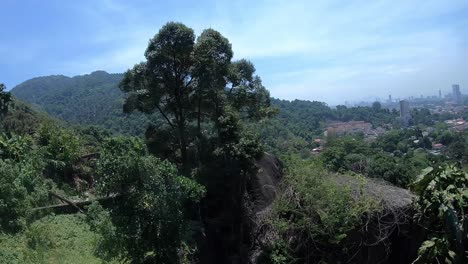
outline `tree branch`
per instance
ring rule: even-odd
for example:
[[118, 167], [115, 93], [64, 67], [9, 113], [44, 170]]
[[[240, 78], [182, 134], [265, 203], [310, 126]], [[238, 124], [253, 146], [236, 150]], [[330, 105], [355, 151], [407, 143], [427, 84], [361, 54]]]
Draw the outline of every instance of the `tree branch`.
[[156, 108], [158, 109], [161, 114], [165, 119], [167, 121], [168, 125], [170, 125], [172, 129], [175, 129], [175, 127], [168, 117], [167, 116], [162, 110], [158, 104], [156, 104]]
[[49, 191], [49, 194], [54, 197], [55, 197], [64, 202], [68, 204], [79, 211], [80, 213], [84, 213], [84, 211], [73, 202], [72, 201], [65, 198], [53, 192]]

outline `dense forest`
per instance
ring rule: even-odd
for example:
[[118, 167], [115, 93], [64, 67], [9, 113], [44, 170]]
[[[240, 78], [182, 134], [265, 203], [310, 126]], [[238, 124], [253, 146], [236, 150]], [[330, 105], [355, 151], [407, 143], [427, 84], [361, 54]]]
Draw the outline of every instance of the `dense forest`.
[[[410, 127], [401, 126], [398, 110], [384, 108], [378, 101], [368, 107], [329, 106], [317, 101], [287, 101], [271, 98], [253, 64], [245, 59], [233, 60], [233, 49], [228, 39], [214, 29], [206, 29], [198, 36], [185, 24], [169, 22], [151, 39], [146, 50], [145, 59], [123, 74], [111, 74], [101, 71], [71, 78], [59, 75], [30, 79], [7, 92], [4, 85], [0, 86], [0, 250], [0, 263], [381, 263], [463, 263], [467, 261], [468, 145], [468, 134], [452, 130], [442, 121], [446, 118], [422, 109], [413, 109]], [[385, 132], [370, 141], [364, 134], [324, 135], [328, 122], [364, 121]], [[443, 145], [441, 149], [434, 152], [433, 147]], [[320, 153], [312, 150], [321, 147]]]
[[[122, 107], [126, 94], [117, 88], [123, 78], [123, 74], [112, 74], [102, 71], [97, 71], [88, 75], [76, 76], [71, 78], [64, 76], [48, 76], [35, 78], [24, 82], [13, 88], [11, 92], [14, 96], [42, 110], [55, 117], [73, 124], [98, 126], [114, 133], [126, 134], [139, 136], [143, 135], [145, 126], [140, 123], [157, 125], [160, 117], [155, 114], [149, 113], [145, 115], [136, 113], [126, 114], [122, 112]], [[382, 108], [379, 104], [372, 107], [355, 107], [349, 108], [342, 106], [332, 108], [321, 102], [299, 101], [301, 100], [288, 101], [276, 99], [271, 99], [271, 105], [280, 111], [274, 120], [278, 120], [282, 125], [274, 128], [275, 129], [286, 126], [295, 135], [308, 141], [315, 135], [322, 134], [323, 123], [328, 120], [338, 120], [343, 121], [360, 120], [371, 122], [376, 126], [391, 123], [398, 114]], [[270, 123], [269, 127], [276, 126]]]
[[34, 78], [24, 82], [13, 88], [11, 92], [15, 97], [29, 103], [33, 106], [55, 117], [73, 124], [84, 126], [89, 125], [98, 126], [107, 129], [116, 133], [134, 135], [143, 135], [145, 128], [141, 123], [148, 123], [148, 118], [141, 114], [126, 115], [122, 111], [122, 105], [124, 101], [124, 95], [118, 88], [118, 84], [123, 79], [123, 74], [109, 74], [103, 71], [96, 71], [88, 75], [76, 76], [72, 78], [60, 75]]

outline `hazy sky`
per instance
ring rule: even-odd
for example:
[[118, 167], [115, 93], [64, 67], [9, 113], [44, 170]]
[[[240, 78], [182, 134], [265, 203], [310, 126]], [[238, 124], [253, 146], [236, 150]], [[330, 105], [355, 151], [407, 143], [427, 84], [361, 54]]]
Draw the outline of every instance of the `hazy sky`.
[[122, 72], [141, 60], [149, 39], [168, 21], [179, 21], [194, 29], [198, 35], [204, 28], [211, 27], [219, 31], [231, 41], [236, 58], [247, 58], [254, 62], [258, 72], [272, 96], [284, 99], [297, 99], [320, 100], [333, 104], [364, 99], [385, 98], [391, 93], [394, 98], [420, 94], [435, 95], [440, 88], [445, 93], [450, 92], [452, 83], [459, 83], [463, 93], [468, 93], [468, 0], [396, 0], [380, 1], [376, 0], [354, 1], [332, 0], [272, 1], [116, 1], [89, 0], [85, 1], [15, 0], [0, 0], [0, 82], [4, 82], [10, 88], [29, 78], [53, 74], [75, 75], [88, 73], [98, 69], [110, 72]]

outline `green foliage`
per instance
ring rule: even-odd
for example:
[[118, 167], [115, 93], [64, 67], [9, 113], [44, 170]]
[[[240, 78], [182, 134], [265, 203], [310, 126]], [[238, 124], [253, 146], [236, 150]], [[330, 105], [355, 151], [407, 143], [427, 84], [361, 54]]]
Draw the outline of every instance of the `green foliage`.
[[[77, 77], [51, 76], [32, 79], [13, 89], [13, 94], [54, 116], [85, 127], [66, 129], [57, 126], [54, 121], [13, 98], [0, 85], [0, 106], [2, 133], [0, 139], [0, 230], [15, 234], [24, 229], [24, 238], [4, 236], [2, 242], [8, 250], [0, 250], [0, 257], [12, 262], [97, 261], [89, 252], [107, 261], [118, 259], [134, 262], [182, 263], [197, 262], [196, 256], [216, 252], [221, 256], [213, 262], [224, 263], [227, 259], [242, 258], [242, 247], [252, 242], [246, 235], [251, 225], [245, 221], [248, 211], [245, 200], [249, 179], [256, 171], [253, 161], [262, 155], [264, 142], [267, 150], [280, 155], [291, 165], [283, 187], [273, 207], [269, 225], [278, 231], [278, 238], [268, 249], [269, 263], [336, 262], [348, 260], [357, 249], [348, 241], [349, 235], [362, 225], [363, 217], [378, 209], [379, 205], [362, 191], [366, 180], [355, 173], [383, 179], [405, 188], [424, 167], [437, 164], [448, 159], [466, 162], [468, 155], [467, 134], [456, 134], [439, 125], [430, 137], [424, 136], [420, 128], [393, 130], [369, 144], [361, 137], [329, 138], [324, 152], [314, 161], [307, 160], [311, 154], [311, 149], [318, 146], [314, 139], [321, 136], [327, 121], [345, 121], [360, 120], [372, 123], [374, 127], [395, 123], [398, 112], [383, 108], [377, 101], [369, 107], [330, 107], [321, 102], [285, 101], [270, 98], [252, 63], [247, 60], [232, 61], [233, 53], [230, 41], [214, 29], [206, 29], [196, 38], [194, 31], [181, 23], [169, 22], [149, 41], [144, 60], [122, 75], [99, 72]], [[420, 205], [428, 214], [420, 219], [435, 233], [420, 248], [420, 260], [437, 259], [455, 261], [460, 254], [453, 236], [463, 232], [464, 202], [458, 191], [466, 187], [464, 183], [439, 186], [436, 178], [459, 181], [442, 173], [425, 186]], [[91, 155], [97, 162], [89, 167], [90, 184], [96, 183], [97, 196], [112, 196], [115, 201], [108, 210], [96, 203], [89, 206], [85, 224], [81, 219], [54, 217], [46, 218], [26, 228], [32, 220], [30, 208], [49, 204], [47, 192], [57, 187], [48, 179], [52, 179], [63, 189], [74, 180], [80, 180], [81, 155], [99, 151], [100, 157]], [[419, 125], [429, 125], [445, 117], [431, 114], [427, 109], [414, 109], [412, 123]], [[79, 251], [73, 239], [55, 233], [63, 228], [58, 219], [67, 225], [79, 227], [76, 233], [62, 233], [73, 237], [82, 236], [89, 247]], [[146, 141], [126, 137], [108, 138], [112, 132], [142, 136], [147, 122], [152, 124], [145, 130]], [[434, 142], [441, 142], [447, 146], [440, 156], [426, 154]], [[192, 231], [202, 234], [207, 243], [201, 247], [194, 246]], [[10, 249], [14, 242], [26, 246], [24, 253]], [[70, 253], [64, 249], [69, 243], [76, 253]], [[353, 174], [349, 178], [334, 172]], [[426, 180], [418, 180], [417, 185], [426, 184]], [[428, 205], [439, 204], [436, 210]], [[149, 156], [147, 148], [157, 157]]]
[[139, 167], [130, 167], [133, 166], [137, 166], [141, 158], [147, 154], [146, 148], [143, 141], [137, 138], [132, 138], [119, 137], [115, 138], [110, 138], [105, 141], [98, 164], [97, 173], [99, 175], [98, 182], [98, 187], [100, 191], [104, 193], [109, 192], [120, 193], [119, 187], [125, 191], [127, 191], [124, 188], [133, 182], [136, 176], [134, 171], [138, 171]]
[[140, 114], [127, 115], [122, 113], [122, 105], [124, 101], [124, 95], [118, 88], [118, 84], [123, 79], [123, 74], [109, 74], [103, 71], [97, 71], [90, 74], [70, 78], [62, 75], [57, 75], [34, 78], [20, 84], [12, 89], [11, 93], [18, 98], [25, 101], [55, 117], [64, 120], [73, 124], [86, 125], [93, 125], [108, 129], [113, 132], [124, 134], [139, 135], [143, 135], [146, 127], [141, 125], [150, 122], [150, 119]]
[[373, 146], [378, 147], [387, 152], [400, 156], [406, 153], [411, 149], [423, 148], [424, 149], [431, 149], [430, 141], [428, 142], [428, 137], [423, 136], [421, 129], [417, 128], [409, 128], [411, 129], [397, 130], [392, 130], [380, 136]]
[[[323, 133], [322, 128], [322, 123], [328, 119], [332, 119], [333, 114], [332, 109], [322, 102], [313, 101], [313, 102], [297, 100], [290, 101], [275, 99], [271, 99], [271, 105], [275, 108], [279, 110], [277, 116], [263, 121], [248, 124], [251, 129], [258, 132], [268, 151], [285, 158], [290, 154], [296, 154], [304, 151], [310, 151], [313, 147], [313, 139]], [[306, 152], [304, 156], [308, 156]]]
[[357, 172], [361, 172], [365, 169], [366, 163], [366, 156], [370, 154], [371, 152], [369, 145], [364, 142], [362, 138], [357, 137], [353, 137], [347, 136], [347, 137], [332, 139], [328, 142], [325, 150], [321, 156], [324, 161], [325, 165], [334, 171], [345, 170], [351, 170]]
[[0, 83], [0, 116], [2, 119], [4, 114], [5, 115], [8, 111], [8, 107], [11, 101], [11, 94], [8, 92], [6, 92], [6, 88], [4, 84], [2, 83]]
[[259, 157], [263, 151], [257, 137], [243, 131], [241, 120], [260, 120], [276, 112], [270, 106], [269, 93], [262, 84], [260, 77], [256, 76], [254, 64], [246, 60], [232, 61], [233, 52], [229, 40], [213, 29], [205, 29], [195, 41], [194, 31], [181, 23], [169, 22], [152, 38], [145, 53], [146, 61], [136, 65], [125, 73], [120, 88], [128, 94], [124, 107], [126, 112], [137, 111], [145, 113], [157, 112], [165, 123], [160, 126], [154, 126], [148, 137], [152, 152], [177, 164], [181, 174], [196, 179], [207, 188], [207, 197], [200, 206], [211, 213], [202, 215], [205, 228], [211, 230], [223, 230], [222, 238], [210, 231], [206, 238], [211, 241], [222, 240], [213, 247], [222, 252], [217, 262], [223, 262], [232, 257], [240, 254], [238, 245], [245, 242], [240, 234], [248, 227], [242, 220], [245, 215], [243, 200], [248, 177], [255, 172], [254, 159]]
[[[375, 178], [381, 178], [398, 186], [406, 187], [413, 181], [420, 171], [428, 166], [439, 163], [442, 159], [425, 152], [421, 145], [427, 137], [423, 137], [421, 131], [417, 129], [408, 129], [404, 130], [392, 130], [378, 138], [377, 141], [371, 144], [365, 142], [362, 138], [349, 136], [329, 139], [325, 149], [320, 156], [326, 166], [333, 171], [350, 171], [363, 174]], [[419, 137], [419, 143], [413, 143]]]
[[74, 127], [73, 131], [75, 131], [76, 136], [78, 136], [81, 140], [83, 151], [86, 153], [95, 153], [99, 151], [102, 143], [107, 138], [111, 137], [112, 133], [108, 130], [95, 126], [77, 126], [79, 127]]
[[14, 160], [19, 161], [32, 151], [32, 138], [29, 136], [23, 136], [13, 135], [9, 137], [4, 134], [0, 136], [0, 159], [10, 159]]
[[416, 203], [418, 211], [416, 217], [419, 221], [427, 230], [428, 239], [421, 246], [418, 251], [419, 256], [415, 263], [465, 263], [468, 259], [466, 244], [468, 240], [468, 230], [466, 229], [468, 225], [466, 212], [468, 208], [468, 174], [455, 166], [447, 166], [434, 169], [431, 167], [427, 168], [416, 180], [411, 187], [418, 196]]
[[8, 104], [8, 111], [0, 117], [0, 132], [19, 134], [19, 135], [32, 134], [37, 131], [38, 127], [42, 124], [55, 122], [57, 121], [53, 120], [45, 114], [41, 112], [34, 110], [29, 106], [13, 97], [11, 97], [11, 100]]
[[[188, 202], [197, 202], [204, 193], [204, 188], [187, 178], [178, 175], [177, 169], [170, 163], [146, 155], [146, 150], [142, 141], [134, 138], [111, 138], [104, 143], [97, 169], [98, 178], [98, 190], [100, 194], [112, 193], [119, 194], [121, 198], [109, 213], [116, 231], [106, 223], [103, 228], [95, 224], [97, 231], [101, 231], [105, 239], [100, 242], [113, 241], [119, 241], [116, 247], [121, 249], [115, 257], [123, 259], [129, 259], [136, 264], [145, 261], [154, 261], [160, 263], [178, 263], [178, 250], [182, 245], [190, 226], [185, 215], [185, 207]], [[99, 247], [104, 250], [109, 250], [113, 253], [115, 249], [113, 244], [103, 245]], [[108, 221], [104, 214], [104, 222]], [[102, 223], [103, 220], [94, 220]]]
[[21, 136], [13, 134], [8, 136], [4, 134], [0, 136], [0, 187], [2, 191], [0, 195], [0, 230], [12, 233], [20, 231], [25, 228], [26, 222], [41, 214], [33, 214], [32, 208], [50, 204], [49, 191], [55, 191], [56, 183], [65, 188], [64, 183], [71, 183], [76, 168], [75, 163], [81, 153], [81, 140], [71, 131], [54, 126], [43, 126], [37, 134]]
[[434, 124], [434, 119], [435, 119], [430, 112], [431, 111], [427, 108], [419, 108], [421, 109], [416, 108], [415, 109], [411, 109], [411, 117], [410, 124], [412, 124], [425, 125], [430, 126]]
[[[337, 263], [349, 259], [355, 251], [353, 243], [348, 243], [347, 236], [362, 225], [363, 216], [370, 214], [380, 208], [377, 201], [364, 193], [362, 189], [365, 183], [364, 178], [360, 178], [341, 176], [341, 181], [334, 175], [326, 171], [318, 161], [306, 161], [290, 160], [291, 165], [284, 182], [284, 187], [274, 204], [273, 211], [268, 221], [284, 241], [288, 241], [289, 246], [285, 247], [285, 242], [277, 242], [280, 244], [273, 244], [271, 252], [271, 261], [277, 261], [277, 263], [302, 263], [333, 262]], [[350, 188], [350, 182], [356, 182], [356, 190]]]
[[33, 264], [66, 263], [70, 264], [87, 263], [102, 263], [104, 261], [94, 256], [95, 245], [100, 236], [92, 232], [81, 215], [67, 215], [55, 216], [51, 215], [43, 218], [33, 223], [28, 230], [15, 236], [0, 234], [0, 262], [11, 264]]
[[73, 166], [78, 159], [82, 154], [82, 143], [80, 139], [73, 131], [60, 128], [56, 126], [44, 125], [39, 130], [37, 136], [37, 142], [43, 154], [43, 157], [46, 162], [47, 166], [46, 168], [48, 177], [53, 179], [58, 183], [72, 183]]
[[367, 175], [377, 178], [381, 178], [394, 184], [395, 185], [403, 187], [407, 187], [423, 169], [431, 164], [426, 154], [422, 153], [416, 153], [410, 152], [403, 157], [396, 157], [384, 152], [382, 152], [373, 156], [370, 160], [367, 169]]
[[169, 22], [152, 38], [145, 53], [146, 61], [136, 65], [126, 72], [120, 86], [123, 91], [128, 94], [124, 107], [124, 111], [131, 112], [136, 110], [145, 113], [158, 112], [165, 124], [155, 131], [160, 134], [172, 136], [161, 137], [165, 144], [155, 142], [151, 145], [162, 147], [169, 144], [179, 150], [167, 157], [179, 164], [184, 174], [188, 175], [195, 164], [190, 164], [192, 159], [202, 163], [201, 157], [190, 158], [190, 145], [197, 148], [192, 150], [199, 156], [204, 155], [199, 151], [211, 148], [201, 145], [212, 137], [201, 129], [214, 129], [222, 145], [228, 139], [235, 142], [239, 118], [259, 119], [271, 113], [269, 109], [269, 93], [263, 86], [259, 77], [254, 75], [255, 71], [254, 65], [246, 60], [231, 62], [233, 52], [229, 41], [218, 32], [212, 29], [204, 30], [195, 42], [194, 31], [181, 23]]
[[432, 237], [431, 239], [424, 241], [418, 250], [418, 257], [413, 263], [417, 264], [418, 263], [422, 264], [431, 263], [441, 263], [441, 259], [446, 263], [462, 263], [456, 260], [456, 253], [450, 249], [450, 244], [446, 237], [439, 238], [437, 237]]
[[292, 257], [290, 253], [291, 249], [287, 242], [282, 239], [276, 241], [274, 241], [271, 246], [267, 251], [267, 259], [263, 261], [268, 263], [277, 264], [284, 264], [291, 263], [294, 258]]
[[124, 245], [124, 241], [116, 234], [117, 230], [112, 221], [111, 215], [109, 210], [104, 209], [98, 202], [93, 202], [87, 209], [86, 220], [90, 227], [90, 230], [98, 234], [96, 245], [94, 249], [94, 254], [102, 259], [106, 261], [110, 261], [118, 257], [121, 253], [121, 251], [125, 251]]
[[80, 150], [82, 143], [75, 133], [70, 130], [61, 129], [55, 126], [42, 126], [38, 133], [37, 138], [39, 145], [44, 147], [47, 158], [59, 161], [70, 164], [77, 160], [80, 154]]
[[394, 123], [398, 115], [376, 104], [372, 107], [348, 107], [340, 105], [335, 108], [331, 108], [322, 102], [297, 100], [290, 101], [275, 99], [271, 99], [271, 105], [279, 111], [277, 116], [263, 122], [249, 124], [250, 127], [259, 133], [268, 150], [273, 153], [284, 158], [290, 154], [299, 154], [305, 158], [310, 157], [310, 150], [316, 147], [313, 139], [323, 137], [323, 132], [327, 121], [364, 121], [369, 122], [375, 127]]
[[2, 190], [0, 193], [0, 231], [12, 233], [20, 231], [25, 227], [28, 217], [31, 216], [31, 209], [36, 206], [48, 203], [48, 191], [54, 188], [52, 181], [42, 178], [42, 171], [44, 164], [37, 160], [40, 157], [30, 152], [30, 156], [24, 157], [21, 161], [9, 160], [11, 159], [0, 160], [0, 189]]
[[19, 168], [9, 162], [7, 163], [0, 160], [0, 171], [2, 176], [0, 179], [0, 187], [2, 190], [0, 197], [0, 210], [1, 216], [0, 229], [9, 232], [15, 232], [21, 230], [25, 225], [25, 219], [29, 205], [28, 198], [28, 193], [25, 187], [21, 183], [20, 181], [16, 180], [17, 175], [20, 173]]

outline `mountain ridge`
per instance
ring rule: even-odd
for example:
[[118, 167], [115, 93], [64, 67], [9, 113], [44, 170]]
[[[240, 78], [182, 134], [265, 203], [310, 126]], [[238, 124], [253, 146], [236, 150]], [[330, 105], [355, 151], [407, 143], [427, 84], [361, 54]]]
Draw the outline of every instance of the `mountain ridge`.
[[70, 77], [63, 75], [54, 75], [37, 77], [27, 80], [11, 89], [11, 93], [19, 99], [24, 101], [41, 110], [46, 112], [52, 116], [73, 124], [99, 126], [120, 134], [143, 135], [146, 126], [141, 126], [142, 122], [148, 123], [149, 119], [145, 115], [138, 113], [128, 115], [123, 113], [122, 108], [125, 97], [124, 93], [119, 90], [118, 85], [123, 78], [123, 73], [107, 73], [106, 71], [98, 70], [87, 74]]

